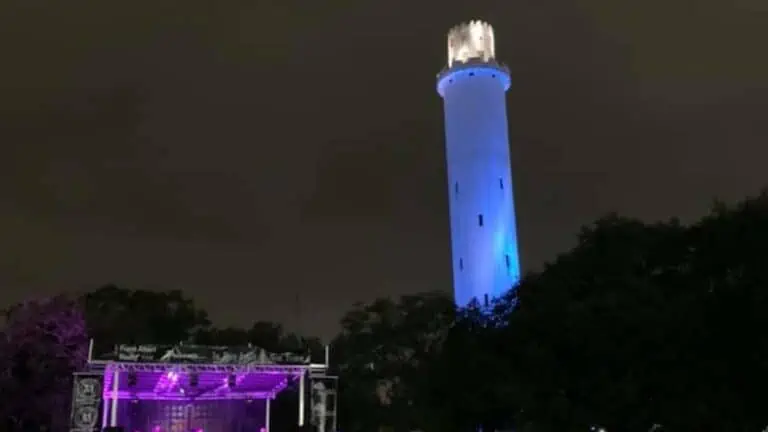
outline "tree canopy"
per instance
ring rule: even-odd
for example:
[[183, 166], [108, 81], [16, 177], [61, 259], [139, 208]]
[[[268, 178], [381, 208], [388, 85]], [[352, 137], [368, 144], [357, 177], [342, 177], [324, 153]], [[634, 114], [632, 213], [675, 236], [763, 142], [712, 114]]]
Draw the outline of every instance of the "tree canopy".
[[[502, 404], [514, 417], [506, 420], [519, 427], [529, 424], [537, 430], [582, 430], [595, 425], [611, 430], [648, 431], [655, 423], [671, 430], [761, 430], [767, 423], [758, 393], [768, 377], [768, 352], [765, 338], [768, 270], [768, 197], [764, 194], [733, 206], [717, 206], [710, 215], [686, 227], [675, 221], [650, 224], [611, 215], [584, 229], [575, 248], [559, 257], [540, 272], [526, 277], [516, 289], [517, 308], [511, 314], [508, 307], [496, 308], [503, 311], [495, 320], [507, 324], [500, 328], [479, 326], [479, 333], [497, 341], [483, 343], [476, 351], [503, 361], [505, 371], [494, 370], [496, 390], [507, 387]], [[485, 405], [486, 415], [493, 419], [495, 403]], [[446, 356], [446, 361], [456, 361], [457, 356]]]
[[86, 323], [76, 301], [65, 296], [58, 296], [53, 298], [26, 302], [15, 306], [6, 311], [6, 322], [0, 347], [0, 418], [8, 430], [32, 430], [47, 426], [60, 431], [68, 426], [69, 410], [69, 397], [71, 390], [71, 373], [83, 367], [87, 359], [88, 343], [85, 331]]
[[[509, 428], [534, 431], [586, 431], [592, 427], [626, 431], [737, 431], [762, 430], [768, 424], [759, 393], [768, 381], [768, 316], [763, 312], [768, 306], [768, 197], [765, 193], [732, 206], [718, 204], [709, 215], [688, 226], [675, 220], [652, 224], [611, 214], [582, 229], [576, 246], [537, 272], [528, 275], [489, 311], [474, 306], [456, 312], [453, 319], [434, 323], [443, 327], [440, 347], [413, 371], [410, 394], [418, 395], [417, 401], [395, 392], [401, 399], [388, 402], [388, 406], [413, 406], [402, 415], [393, 409], [382, 411], [382, 400], [372, 397], [369, 383], [365, 399], [347, 388], [351, 402], [342, 405], [345, 431], [364, 431], [363, 418], [395, 430], [488, 430]], [[352, 333], [365, 342], [352, 351], [365, 360], [354, 360], [355, 354], [343, 353], [344, 362], [358, 364], [355, 375], [341, 371], [359, 387], [366, 372], [371, 380], [395, 376], [392, 363], [363, 372], [360, 366], [374, 363], [372, 347], [385, 346], [395, 351], [419, 346], [397, 336], [402, 326], [375, 319], [379, 326], [366, 325], [383, 305], [371, 304], [367, 313], [354, 312], [347, 316], [341, 340], [347, 341]]]

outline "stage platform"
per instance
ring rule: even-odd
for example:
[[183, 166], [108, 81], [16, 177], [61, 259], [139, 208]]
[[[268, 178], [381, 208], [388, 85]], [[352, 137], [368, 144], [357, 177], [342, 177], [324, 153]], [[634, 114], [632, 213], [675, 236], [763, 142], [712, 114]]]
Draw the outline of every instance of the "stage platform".
[[304, 426], [306, 413], [314, 413], [314, 407], [308, 411], [305, 405], [305, 395], [312, 392], [312, 384], [305, 381], [327, 379], [328, 351], [324, 353], [325, 363], [312, 363], [309, 354], [285, 353], [269, 353], [257, 347], [218, 347], [179, 344], [174, 346], [138, 345], [121, 345], [106, 355], [94, 356], [91, 348], [87, 369], [75, 374], [74, 381], [71, 432], [95, 432], [107, 427], [122, 427], [125, 432], [241, 432], [270, 432], [271, 401], [282, 391], [290, 386], [296, 388], [298, 396], [298, 426]]

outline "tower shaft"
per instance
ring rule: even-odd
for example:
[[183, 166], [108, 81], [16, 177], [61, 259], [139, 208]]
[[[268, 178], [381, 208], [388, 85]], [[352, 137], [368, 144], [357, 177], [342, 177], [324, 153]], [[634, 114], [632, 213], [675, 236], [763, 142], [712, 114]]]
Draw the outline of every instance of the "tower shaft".
[[438, 90], [444, 101], [445, 128], [454, 288], [455, 300], [459, 306], [465, 306], [475, 298], [482, 304], [507, 292], [519, 281], [520, 272], [510, 159], [506, 105], [506, 91], [510, 85], [509, 71], [493, 59], [493, 31], [489, 25], [478, 21], [454, 28], [449, 35], [449, 67], [438, 76]]

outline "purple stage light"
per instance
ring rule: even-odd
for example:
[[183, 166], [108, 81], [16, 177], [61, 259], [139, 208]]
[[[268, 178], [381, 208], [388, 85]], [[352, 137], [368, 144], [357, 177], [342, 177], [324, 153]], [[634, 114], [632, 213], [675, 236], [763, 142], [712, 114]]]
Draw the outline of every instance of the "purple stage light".
[[[163, 400], [168, 401], [205, 401], [228, 400], [240, 400], [263, 399], [270, 398], [274, 394], [272, 391], [260, 392], [235, 392], [212, 394], [205, 394], [189, 395], [184, 392], [174, 393], [135, 392], [127, 391], [119, 391], [117, 394], [117, 399], [122, 400], [150, 400], [159, 401]], [[110, 394], [110, 399], [114, 399], [113, 394]]]
[[[118, 382], [117, 399], [150, 400], [183, 400], [198, 399], [202, 400], [255, 399], [272, 398], [287, 386], [288, 380], [292, 373], [277, 374], [272, 371], [265, 373], [260, 372], [240, 373], [235, 374], [226, 370], [197, 372], [197, 385], [193, 386], [188, 373], [180, 373], [176, 371], [130, 371], [120, 370]], [[104, 399], [114, 399], [114, 376], [115, 370], [107, 370], [105, 374], [104, 391]], [[128, 373], [135, 373], [139, 378], [135, 386], [129, 386], [123, 376]]]

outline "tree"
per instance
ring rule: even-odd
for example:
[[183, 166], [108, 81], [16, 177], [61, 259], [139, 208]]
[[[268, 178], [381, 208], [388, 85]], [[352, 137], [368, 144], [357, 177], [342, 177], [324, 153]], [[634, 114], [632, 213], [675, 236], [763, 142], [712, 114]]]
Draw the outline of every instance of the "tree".
[[517, 387], [508, 403], [518, 425], [533, 425], [539, 430], [582, 430], [597, 423], [609, 430], [646, 431], [657, 423], [675, 430], [760, 430], [759, 388], [768, 382], [768, 344], [758, 331], [768, 325], [766, 317], [768, 270], [764, 263], [768, 253], [768, 198], [762, 195], [729, 208], [722, 206], [695, 225], [683, 226], [676, 222], [652, 224], [611, 216], [600, 220], [583, 232], [576, 247], [546, 267], [542, 272], [524, 279], [518, 289], [520, 307], [507, 317], [509, 325], [499, 333], [500, 343], [486, 345], [511, 347], [504, 355], [515, 374], [507, 384]]
[[95, 340], [97, 352], [111, 351], [114, 345], [138, 343], [151, 344], [174, 344], [186, 341], [196, 333], [211, 326], [205, 311], [197, 307], [193, 301], [177, 290], [162, 292], [122, 289], [111, 284], [84, 295], [85, 312], [90, 333]]
[[296, 352], [313, 354], [315, 362], [324, 362], [324, 347], [318, 338], [309, 338], [293, 333], [287, 333], [280, 324], [263, 321], [257, 321], [249, 328], [241, 328], [233, 327], [221, 328], [211, 327], [203, 328], [195, 332], [192, 339], [195, 343], [205, 345], [239, 346], [252, 345], [273, 353]]
[[387, 299], [380, 299], [370, 304], [357, 306], [342, 318], [342, 332], [332, 345], [333, 363], [341, 377], [340, 386], [340, 415], [341, 429], [349, 431], [376, 430], [385, 426], [395, 431], [409, 431], [425, 427], [428, 422], [429, 407], [424, 404], [425, 377], [422, 373], [427, 363], [438, 353], [454, 315], [453, 301], [442, 293], [428, 293], [422, 295], [404, 296], [397, 302]]
[[7, 313], [1, 354], [4, 373], [0, 382], [0, 416], [7, 421], [8, 430], [27, 430], [49, 428], [54, 431], [65, 431], [68, 425], [71, 394], [72, 373], [82, 368], [87, 360], [88, 340], [84, 318], [78, 302], [65, 296], [58, 296], [50, 299], [26, 302], [12, 307]]
[[510, 382], [510, 374], [508, 361], [510, 349], [498, 332], [505, 330], [506, 323], [499, 320], [515, 301], [513, 289], [508, 295], [496, 300], [490, 309], [482, 307], [476, 302], [457, 310], [456, 318], [448, 330], [442, 346], [424, 367], [422, 372], [424, 379], [423, 403], [429, 407], [432, 430], [449, 431], [503, 430], [510, 425], [509, 417], [510, 407], [509, 402], [516, 387]]

